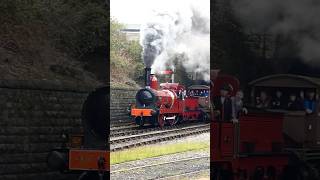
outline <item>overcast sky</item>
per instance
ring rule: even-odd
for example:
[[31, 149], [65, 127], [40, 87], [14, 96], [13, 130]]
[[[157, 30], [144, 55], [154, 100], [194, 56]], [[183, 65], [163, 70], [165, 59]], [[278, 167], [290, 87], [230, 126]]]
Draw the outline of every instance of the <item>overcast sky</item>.
[[[164, 10], [169, 11], [177, 9], [183, 5], [187, 5], [192, 3], [193, 4], [195, 4], [200, 1], [206, 1], [204, 0], [110, 0], [111, 4], [110, 7], [111, 13], [111, 17], [115, 18], [116, 19], [121, 23], [130, 24], [140, 24], [146, 21], [148, 16], [151, 12], [155, 10], [159, 11], [160, 10]], [[209, 13], [209, 5], [207, 10]]]

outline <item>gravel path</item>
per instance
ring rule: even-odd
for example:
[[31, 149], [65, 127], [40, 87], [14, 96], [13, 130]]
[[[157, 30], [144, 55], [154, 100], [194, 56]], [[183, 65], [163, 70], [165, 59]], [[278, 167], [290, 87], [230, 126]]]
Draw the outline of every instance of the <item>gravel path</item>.
[[[197, 179], [201, 177], [207, 177], [209, 180], [209, 167], [210, 169], [209, 149], [198, 151], [191, 151], [180, 153], [150, 158], [113, 165], [111, 167], [111, 179], [120, 179], [160, 179]], [[189, 141], [190, 143], [195, 142], [204, 141], [208, 142], [210, 139], [210, 133], [205, 133], [198, 135], [194, 136], [167, 142], [163, 142], [158, 144], [170, 144]], [[168, 162], [173, 162], [175, 161], [179, 161], [181, 162], [162, 164]], [[143, 168], [136, 168], [142, 166], [147, 166]], [[187, 174], [183, 176], [180, 174]]]

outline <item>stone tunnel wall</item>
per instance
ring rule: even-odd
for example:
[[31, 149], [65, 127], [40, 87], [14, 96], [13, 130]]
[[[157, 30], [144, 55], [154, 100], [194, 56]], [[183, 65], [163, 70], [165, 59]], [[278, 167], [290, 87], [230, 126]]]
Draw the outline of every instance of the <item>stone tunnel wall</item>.
[[62, 175], [58, 172], [51, 171], [46, 164], [46, 157], [48, 152], [55, 147], [59, 147], [62, 143], [61, 134], [63, 130], [69, 133], [79, 133], [81, 129], [81, 115], [82, 105], [88, 94], [93, 88], [81, 86], [82, 85], [57, 82], [41, 81], [12, 81], [0, 80], [0, 180], [33, 180], [37, 179], [42, 180], [57, 180], [67, 178], [66, 175]]
[[[63, 175], [58, 172], [50, 170], [47, 166], [46, 161], [46, 157], [49, 151], [56, 147], [60, 147], [62, 143], [61, 134], [63, 131], [67, 133], [80, 133], [81, 129], [81, 117], [82, 105], [91, 91], [94, 90], [94, 87], [87, 87], [77, 84], [43, 81], [16, 81], [0, 80], [0, 180], [32, 180], [36, 179], [43, 180], [56, 180], [73, 179], [75, 176]], [[129, 120], [126, 110], [128, 104], [134, 102], [136, 90], [132, 89], [111, 89], [111, 95], [110, 118], [111, 122], [121, 122]]]
[[135, 97], [137, 90], [138, 89], [126, 89], [115, 88], [111, 89], [111, 98], [110, 113], [111, 127], [114, 126], [118, 125], [120, 123], [124, 122], [128, 122], [130, 121], [130, 117], [128, 115], [127, 109], [129, 105], [135, 102]]

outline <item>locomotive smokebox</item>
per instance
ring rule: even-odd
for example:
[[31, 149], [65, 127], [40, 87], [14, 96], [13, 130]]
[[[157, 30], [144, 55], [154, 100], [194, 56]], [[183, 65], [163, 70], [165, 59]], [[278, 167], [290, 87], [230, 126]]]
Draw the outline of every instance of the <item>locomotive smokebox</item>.
[[147, 68], [149, 67], [145, 68], [145, 85], [146, 87], [150, 87], [150, 80], [151, 68]]

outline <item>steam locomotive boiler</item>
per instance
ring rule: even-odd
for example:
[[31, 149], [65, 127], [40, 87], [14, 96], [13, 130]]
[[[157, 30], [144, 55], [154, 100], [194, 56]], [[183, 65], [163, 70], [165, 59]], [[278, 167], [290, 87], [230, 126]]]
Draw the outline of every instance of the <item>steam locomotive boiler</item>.
[[197, 101], [188, 101], [186, 95], [186, 88], [182, 85], [178, 83], [161, 83], [159, 87], [158, 81], [155, 75], [151, 73], [151, 68], [145, 68], [145, 88], [139, 90], [136, 95], [136, 104], [132, 106], [130, 114], [134, 119], [136, 124], [142, 126], [147, 122], [153, 126], [157, 125], [162, 127], [166, 124], [173, 125], [185, 120], [198, 120], [204, 117], [203, 113], [198, 107], [199, 105]]

